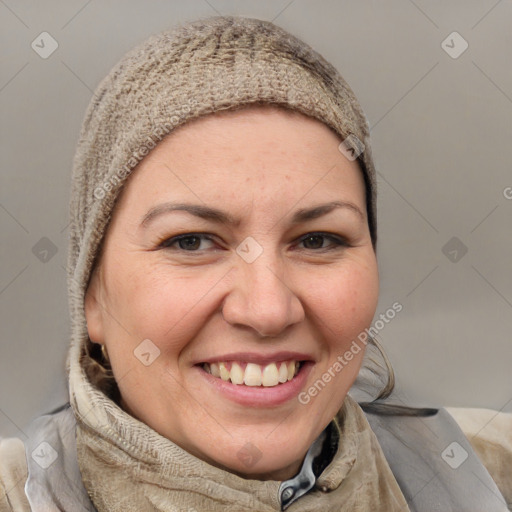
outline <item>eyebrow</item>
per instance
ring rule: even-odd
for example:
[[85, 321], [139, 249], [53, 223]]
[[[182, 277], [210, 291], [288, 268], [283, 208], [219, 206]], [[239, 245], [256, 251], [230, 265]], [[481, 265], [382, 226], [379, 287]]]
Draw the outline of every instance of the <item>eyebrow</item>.
[[[164, 214], [176, 211], [184, 211], [199, 218], [221, 224], [235, 226], [239, 226], [241, 220], [221, 210], [214, 208], [202, 205], [182, 203], [163, 203], [152, 208], [146, 213], [141, 222], [140, 226], [145, 227], [156, 218]], [[342, 208], [354, 212], [364, 221], [365, 217], [360, 208], [351, 202], [343, 201], [334, 201], [312, 207], [297, 210], [292, 217], [291, 224], [295, 224], [316, 219], [327, 214], [336, 209]]]

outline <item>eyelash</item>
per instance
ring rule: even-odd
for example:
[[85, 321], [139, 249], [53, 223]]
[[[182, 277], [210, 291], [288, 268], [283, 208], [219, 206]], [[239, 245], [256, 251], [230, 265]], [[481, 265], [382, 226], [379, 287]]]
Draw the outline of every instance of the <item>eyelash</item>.
[[[330, 240], [333, 246], [329, 247], [322, 247], [318, 249], [303, 249], [306, 250], [310, 250], [316, 252], [325, 252], [345, 248], [350, 246], [346, 240], [338, 236], [335, 236], [331, 234], [322, 232], [311, 232], [304, 235], [298, 240], [300, 244], [309, 238], [316, 237], [321, 237]], [[213, 238], [201, 233], [185, 233], [187, 234], [180, 235], [166, 239], [160, 243], [159, 247], [166, 249], [174, 249], [172, 246], [179, 243], [182, 240], [197, 238], [214, 242]], [[195, 253], [199, 253], [205, 250], [195, 250], [189, 251], [182, 248], [178, 248], [180, 252]]]

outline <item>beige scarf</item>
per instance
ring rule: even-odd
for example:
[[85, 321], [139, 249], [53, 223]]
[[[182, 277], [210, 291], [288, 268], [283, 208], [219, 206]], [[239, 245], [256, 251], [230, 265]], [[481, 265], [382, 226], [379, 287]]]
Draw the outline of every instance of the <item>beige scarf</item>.
[[[126, 413], [113, 402], [87, 382], [82, 382], [80, 397], [76, 397], [82, 405], [77, 424], [77, 445], [78, 461], [84, 484], [98, 512], [144, 512], [148, 511], [177, 512], [238, 512], [252, 510], [263, 512], [280, 511], [278, 492], [280, 482], [244, 479], [200, 460]], [[317, 480], [315, 488], [291, 505], [290, 512], [309, 511], [408, 512], [409, 508], [361, 408], [351, 397], [347, 396], [334, 422], [340, 434], [339, 446], [334, 458]], [[87, 395], [89, 406], [87, 411], [84, 406]]]

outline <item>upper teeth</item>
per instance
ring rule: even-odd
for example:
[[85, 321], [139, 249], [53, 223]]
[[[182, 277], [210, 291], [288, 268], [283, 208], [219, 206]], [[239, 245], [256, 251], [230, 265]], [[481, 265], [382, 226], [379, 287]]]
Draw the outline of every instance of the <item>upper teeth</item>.
[[203, 366], [204, 370], [216, 377], [239, 385], [244, 384], [248, 386], [264, 386], [266, 387], [275, 386], [280, 383], [284, 383], [292, 379], [297, 374], [300, 367], [300, 362], [292, 360], [288, 361], [268, 364], [263, 366], [253, 363], [231, 362], [205, 363]]

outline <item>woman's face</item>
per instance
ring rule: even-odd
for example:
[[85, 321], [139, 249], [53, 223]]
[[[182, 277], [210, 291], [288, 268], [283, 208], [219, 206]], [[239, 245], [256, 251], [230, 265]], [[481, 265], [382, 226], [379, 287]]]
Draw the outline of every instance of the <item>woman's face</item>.
[[86, 317], [91, 340], [106, 345], [125, 410], [189, 452], [214, 465], [249, 478], [283, 480], [295, 476], [310, 445], [334, 417], [358, 373], [364, 350], [354, 354], [351, 361], [339, 362], [352, 343], [374, 318], [378, 293], [378, 271], [367, 222], [364, 180], [356, 162], [347, 160], [338, 149], [340, 140], [324, 124], [303, 115], [269, 107], [255, 107], [207, 116], [183, 126], [157, 145], [140, 163], [126, 184], [107, 232], [102, 258], [92, 277], [86, 297]]

